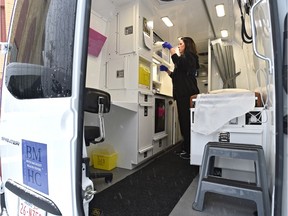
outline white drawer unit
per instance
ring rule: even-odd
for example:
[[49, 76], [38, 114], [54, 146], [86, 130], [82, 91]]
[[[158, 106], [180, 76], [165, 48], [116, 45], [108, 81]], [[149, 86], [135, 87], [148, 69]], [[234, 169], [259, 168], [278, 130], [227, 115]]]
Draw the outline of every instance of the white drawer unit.
[[[220, 141], [233, 143], [252, 144], [262, 145], [265, 150], [266, 135], [265, 137], [266, 131], [267, 111], [263, 111], [263, 108], [256, 108], [245, 114], [241, 116], [235, 118], [231, 120], [215, 132], [208, 135], [204, 135], [193, 131], [194, 123], [194, 108], [190, 108], [191, 130], [191, 156], [190, 163], [194, 165], [201, 165], [204, 148], [207, 143], [212, 141], [216, 142]], [[222, 167], [230, 168], [234, 167], [245, 170], [250, 169], [240, 163], [236, 164], [232, 164], [226, 161], [219, 161], [217, 164]]]
[[[153, 94], [146, 92], [141, 92], [140, 90], [138, 101], [139, 101], [138, 116], [138, 152], [141, 154], [153, 148], [152, 144], [153, 128], [153, 110], [154, 112], [153, 105]], [[141, 162], [142, 161], [142, 157], [138, 158], [137, 162]]]

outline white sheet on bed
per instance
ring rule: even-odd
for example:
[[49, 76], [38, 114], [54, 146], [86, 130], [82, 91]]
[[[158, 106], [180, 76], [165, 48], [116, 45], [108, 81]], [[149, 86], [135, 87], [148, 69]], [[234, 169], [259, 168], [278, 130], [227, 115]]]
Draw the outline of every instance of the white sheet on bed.
[[194, 120], [193, 131], [201, 134], [208, 135], [216, 131], [229, 121], [250, 111], [255, 107], [255, 93], [247, 90], [241, 91], [225, 91], [215, 92], [207, 94], [199, 94], [196, 99], [194, 116]]

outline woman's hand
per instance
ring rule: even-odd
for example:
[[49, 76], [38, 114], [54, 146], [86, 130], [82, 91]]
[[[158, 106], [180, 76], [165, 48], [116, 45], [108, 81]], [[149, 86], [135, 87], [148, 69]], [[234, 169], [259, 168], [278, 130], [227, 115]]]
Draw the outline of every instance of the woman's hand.
[[160, 65], [160, 71], [166, 71], [167, 73], [168, 69], [165, 65], [164, 65]]
[[162, 45], [163, 48], [165, 48], [169, 49], [171, 56], [176, 53], [175, 47], [174, 49], [171, 44], [167, 42], [164, 42]]
[[165, 41], [162, 45], [163, 48], [166, 48], [170, 50], [172, 47], [172, 45], [170, 43], [166, 42]]
[[164, 65], [160, 65], [160, 71], [164, 71], [167, 72], [167, 73], [169, 76], [172, 72]]

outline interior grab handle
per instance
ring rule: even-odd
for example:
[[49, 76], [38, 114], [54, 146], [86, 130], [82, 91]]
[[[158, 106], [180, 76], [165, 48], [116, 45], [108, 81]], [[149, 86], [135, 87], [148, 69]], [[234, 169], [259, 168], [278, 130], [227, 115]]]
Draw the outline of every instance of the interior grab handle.
[[253, 43], [252, 41], [253, 46], [253, 50], [255, 55], [259, 58], [263, 60], [268, 62], [268, 71], [271, 75], [272, 71], [272, 66], [271, 59], [263, 55], [258, 52], [256, 44], [257, 40], [256, 39], [257, 35], [255, 21], [254, 16], [255, 8], [264, 0], [260, 0], [253, 4], [253, 5], [251, 9], [250, 19], [251, 21], [252, 37]]
[[105, 133], [104, 116], [103, 118], [104, 110], [104, 104], [105, 99], [103, 97], [99, 96], [98, 101], [98, 112], [99, 128], [100, 136], [94, 139], [95, 140], [90, 143], [96, 144], [100, 142], [103, 142], [105, 138]]

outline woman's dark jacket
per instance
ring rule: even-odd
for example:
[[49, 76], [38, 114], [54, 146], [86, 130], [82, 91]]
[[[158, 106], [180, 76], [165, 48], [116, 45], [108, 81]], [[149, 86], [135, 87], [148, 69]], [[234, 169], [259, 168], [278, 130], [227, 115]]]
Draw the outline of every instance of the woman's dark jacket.
[[176, 100], [180, 98], [187, 97], [189, 97], [195, 94], [199, 94], [199, 90], [197, 84], [196, 75], [198, 68], [199, 70], [199, 65], [198, 56], [194, 54], [190, 53], [185, 53], [184, 55], [178, 56], [175, 52], [171, 57], [174, 64], [174, 71], [169, 75], [172, 79], [173, 87], [173, 98]]

